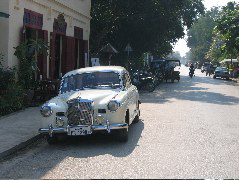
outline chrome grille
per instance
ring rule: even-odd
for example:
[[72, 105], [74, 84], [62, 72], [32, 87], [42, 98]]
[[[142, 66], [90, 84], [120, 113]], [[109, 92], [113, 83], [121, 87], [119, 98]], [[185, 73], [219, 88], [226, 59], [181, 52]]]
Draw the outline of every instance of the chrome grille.
[[66, 103], [68, 103], [68, 112], [67, 110], [68, 125], [92, 125], [93, 123], [93, 109], [92, 105], [93, 101], [89, 100], [82, 99], [78, 98], [70, 100]]

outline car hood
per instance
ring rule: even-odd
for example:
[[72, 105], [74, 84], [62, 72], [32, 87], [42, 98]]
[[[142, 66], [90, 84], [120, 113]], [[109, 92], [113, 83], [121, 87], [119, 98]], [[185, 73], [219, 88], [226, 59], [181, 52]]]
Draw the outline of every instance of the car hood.
[[66, 104], [67, 101], [75, 98], [80, 97], [81, 99], [85, 99], [94, 101], [94, 102], [96, 106], [103, 105], [107, 105], [109, 101], [118, 95], [120, 91], [119, 89], [102, 90], [96, 89], [98, 90], [86, 90], [70, 92], [65, 93], [58, 96], [52, 99], [51, 102], [58, 103], [56, 102], [60, 102]]

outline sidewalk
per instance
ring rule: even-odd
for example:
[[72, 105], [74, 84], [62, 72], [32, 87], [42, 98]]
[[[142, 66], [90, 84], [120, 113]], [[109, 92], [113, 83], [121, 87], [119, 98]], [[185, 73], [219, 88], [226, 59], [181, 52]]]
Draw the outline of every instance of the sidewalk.
[[236, 83], [239, 83], [239, 78], [232, 78], [232, 81]]
[[0, 117], [0, 160], [9, 155], [24, 147], [33, 142], [41, 136], [38, 134], [38, 130], [40, 127], [40, 118], [39, 120], [40, 114], [39, 107], [35, 107], [33, 108], [29, 108], [25, 110], [14, 113], [6, 116]]

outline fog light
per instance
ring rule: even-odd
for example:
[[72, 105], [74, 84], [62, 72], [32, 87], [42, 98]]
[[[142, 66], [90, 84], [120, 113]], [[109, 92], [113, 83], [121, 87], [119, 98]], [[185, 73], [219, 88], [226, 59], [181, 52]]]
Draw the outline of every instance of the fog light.
[[61, 118], [57, 118], [56, 121], [56, 125], [59, 127], [63, 127], [64, 125], [64, 120]]
[[104, 122], [104, 117], [101, 115], [96, 115], [95, 120], [96, 123], [101, 124]]

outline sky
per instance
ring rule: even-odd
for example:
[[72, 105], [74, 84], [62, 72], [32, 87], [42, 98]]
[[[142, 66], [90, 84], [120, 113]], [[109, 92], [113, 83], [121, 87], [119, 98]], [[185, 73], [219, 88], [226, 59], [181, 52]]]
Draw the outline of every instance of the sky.
[[[228, 2], [232, 1], [239, 2], [239, 0], [204, 0], [204, 5], [208, 11], [211, 7], [216, 6], [225, 6]], [[189, 51], [189, 47], [188, 49], [186, 41], [187, 37], [185, 36], [184, 38], [179, 40], [176, 44], [174, 48], [174, 51], [179, 51], [181, 55], [182, 56], [183, 56]]]

